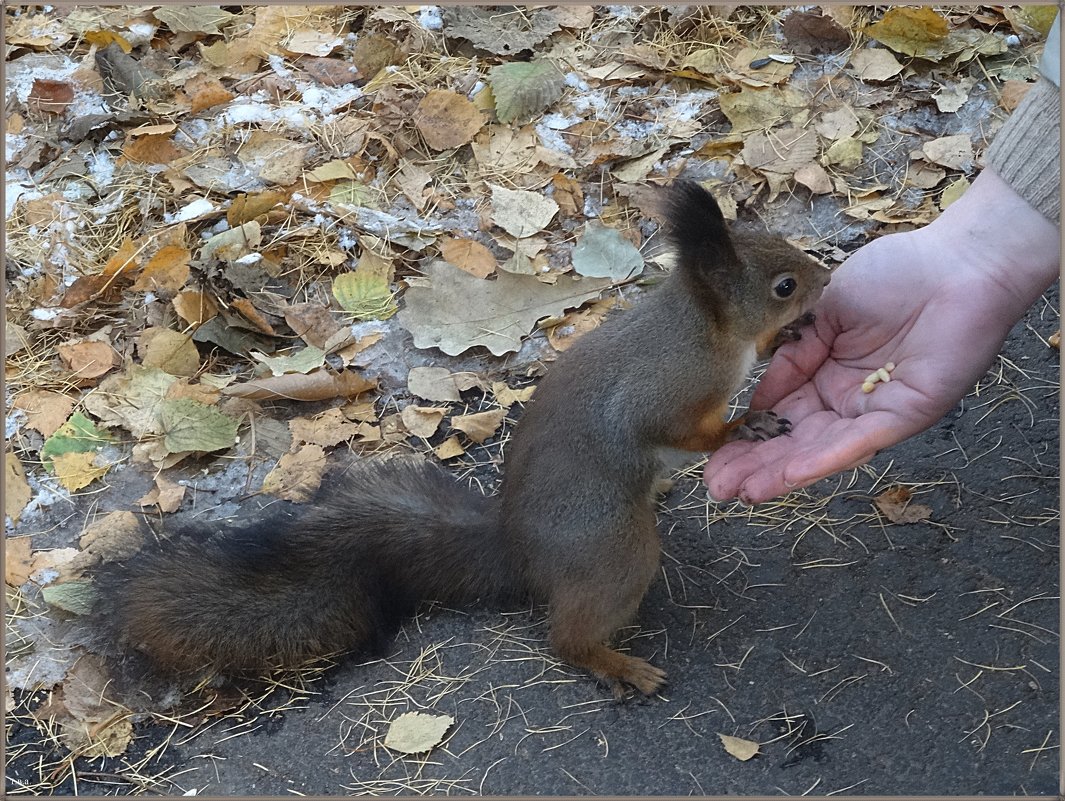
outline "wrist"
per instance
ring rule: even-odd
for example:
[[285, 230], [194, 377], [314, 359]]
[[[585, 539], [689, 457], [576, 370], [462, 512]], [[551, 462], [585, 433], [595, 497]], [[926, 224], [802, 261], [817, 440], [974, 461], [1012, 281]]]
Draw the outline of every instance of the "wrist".
[[1060, 236], [1058, 227], [1036, 210], [991, 168], [985, 168], [962, 197], [950, 206], [931, 224], [914, 232], [920, 245], [939, 261], [950, 264], [959, 282], [990, 283], [1000, 291], [1002, 312], [1014, 322], [1060, 275]]

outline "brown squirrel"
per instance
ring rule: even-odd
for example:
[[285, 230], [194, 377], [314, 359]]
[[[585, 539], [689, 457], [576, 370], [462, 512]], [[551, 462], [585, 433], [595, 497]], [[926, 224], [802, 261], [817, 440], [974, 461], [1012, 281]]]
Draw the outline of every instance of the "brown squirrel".
[[676, 253], [676, 265], [664, 283], [630, 311], [616, 314], [565, 352], [544, 376], [507, 446], [501, 496], [488, 498], [462, 484], [434, 464], [406, 459], [362, 460], [335, 488], [302, 514], [238, 529], [199, 532], [162, 541], [122, 564], [112, 563], [97, 571], [99, 618], [115, 637], [168, 669], [259, 669], [378, 644], [424, 599], [449, 602], [527, 598], [549, 605], [550, 645], [562, 660], [590, 671], [621, 697], [630, 687], [648, 695], [661, 688], [666, 674], [644, 660], [612, 650], [608, 640], [633, 617], [658, 568], [660, 552], [653, 497], [660, 448], [709, 451], [734, 438], [765, 438], [788, 432], [789, 424], [770, 412], [750, 413], [729, 423], [723, 417], [754, 361], [796, 334], [828, 281], [829, 271], [775, 234], [730, 230], [713, 196], [693, 182], [677, 182], [667, 195], [667, 225]]

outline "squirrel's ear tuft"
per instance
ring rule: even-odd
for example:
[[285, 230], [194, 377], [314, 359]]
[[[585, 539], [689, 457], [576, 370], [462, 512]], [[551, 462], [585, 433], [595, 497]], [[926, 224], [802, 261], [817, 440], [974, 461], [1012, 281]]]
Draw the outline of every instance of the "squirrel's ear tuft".
[[683, 270], [705, 273], [719, 270], [738, 261], [725, 220], [718, 204], [711, 193], [693, 181], [677, 181], [670, 187], [666, 206], [667, 230], [677, 252], [677, 265]]

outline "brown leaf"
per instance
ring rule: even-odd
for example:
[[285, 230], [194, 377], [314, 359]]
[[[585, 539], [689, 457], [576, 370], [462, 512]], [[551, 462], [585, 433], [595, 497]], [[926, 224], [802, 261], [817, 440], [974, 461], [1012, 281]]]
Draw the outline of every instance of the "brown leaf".
[[287, 374], [250, 381], [225, 387], [222, 391], [224, 395], [255, 400], [272, 399], [281, 399], [305, 401], [327, 400], [339, 397], [352, 397], [375, 388], [377, 384], [376, 380], [367, 379], [355, 372], [347, 371], [337, 374], [322, 369], [309, 374]]
[[797, 182], [807, 187], [814, 194], [829, 194], [833, 189], [831, 178], [825, 170], [815, 162], [802, 166], [794, 173], [794, 177]]
[[493, 273], [498, 268], [498, 263], [495, 257], [489, 249], [480, 243], [471, 239], [446, 237], [439, 242], [444, 259], [451, 264], [479, 278], [484, 278]]
[[929, 519], [932, 513], [932, 509], [926, 505], [911, 503], [912, 492], [904, 486], [895, 485], [874, 498], [874, 502], [877, 507], [891, 522], [905, 524], [918, 522]]
[[340, 409], [334, 408], [312, 418], [295, 418], [289, 421], [289, 427], [293, 444], [312, 444], [327, 448], [351, 439], [358, 433], [359, 425], [349, 420]]
[[840, 52], [850, 47], [851, 37], [847, 30], [833, 19], [816, 12], [793, 12], [784, 19], [782, 26], [784, 36], [794, 53], [811, 55]]
[[938, 138], [924, 143], [921, 147], [927, 161], [952, 169], [968, 170], [972, 165], [974, 155], [970, 136], [966, 134], [959, 134]]
[[26, 425], [38, 431], [47, 439], [69, 418], [75, 403], [73, 398], [59, 393], [45, 390], [32, 390], [18, 396], [12, 404], [13, 408], [20, 409], [28, 415]]
[[1010, 112], [1014, 111], [1034, 84], [1023, 81], [1013, 80], [1007, 80], [1002, 85], [1000, 92], [999, 102], [1001, 106], [1005, 111]]
[[558, 204], [561, 214], [565, 216], [573, 216], [584, 215], [584, 195], [580, 183], [563, 173], [557, 173], [551, 178], [554, 191], [553, 197]]
[[452, 436], [435, 448], [434, 452], [439, 459], [444, 460], [462, 455], [465, 451], [457, 436]]
[[420, 102], [414, 116], [415, 125], [427, 143], [432, 149], [440, 151], [453, 149], [469, 143], [486, 122], [485, 116], [463, 95], [448, 90], [434, 89], [427, 93]]
[[146, 164], [168, 164], [186, 155], [185, 151], [176, 145], [170, 134], [154, 134], [141, 136], [128, 140], [123, 150], [123, 154], [129, 161]]
[[65, 366], [72, 371], [78, 379], [89, 380], [97, 378], [105, 374], [115, 366], [115, 354], [110, 344], [104, 342], [89, 340], [82, 340], [77, 342], [65, 343], [57, 347], [57, 351]]
[[615, 297], [609, 297], [594, 302], [587, 309], [571, 312], [565, 315], [558, 324], [549, 328], [547, 334], [549, 342], [559, 352], [567, 350], [583, 335], [601, 324], [607, 313], [617, 305], [628, 306]]
[[456, 402], [461, 399], [460, 390], [453, 375], [448, 369], [439, 367], [414, 367], [408, 372], [408, 389], [414, 395], [425, 400], [437, 402]]
[[474, 443], [481, 444], [497, 432], [505, 416], [505, 410], [499, 409], [472, 414], [454, 417], [450, 421], [451, 427], [463, 431]]
[[131, 238], [127, 237], [117, 251], [109, 258], [101, 272], [102, 277], [113, 278], [125, 277], [139, 269], [140, 265], [139, 251], [136, 244]]
[[[9, 537], [4, 541], [4, 561], [5, 581], [9, 586], [18, 587], [27, 582], [32, 571], [31, 564], [31, 536]], [[5, 506], [10, 505], [10, 499], [5, 499]], [[5, 483], [5, 489], [10, 486]], [[17, 517], [12, 518], [17, 522]]]
[[142, 332], [138, 339], [138, 350], [143, 365], [158, 368], [171, 375], [180, 376], [193, 376], [198, 372], [200, 364], [199, 353], [190, 335], [164, 328], [154, 327]]
[[513, 389], [503, 382], [492, 382], [491, 389], [494, 397], [496, 401], [504, 410], [508, 410], [515, 403], [525, 403], [531, 398], [535, 390], [535, 386], [531, 386], [520, 389]]
[[317, 83], [327, 86], [337, 87], [360, 81], [362, 77], [357, 67], [348, 60], [340, 58], [323, 58], [306, 57], [298, 59], [297, 64], [313, 78]]
[[[5, 454], [4, 497], [5, 515], [17, 524], [23, 510], [30, 501], [32, 494], [27, 482], [24, 468], [17, 456], [10, 451]], [[7, 539], [8, 546], [13, 540]]]
[[154, 291], [161, 295], [169, 297], [178, 291], [186, 282], [190, 274], [190, 264], [191, 252], [185, 247], [178, 245], [168, 245], [161, 248], [148, 262], [139, 274], [132, 287], [133, 291]]
[[290, 197], [290, 192], [279, 190], [271, 190], [252, 194], [239, 193], [233, 200], [227, 212], [226, 218], [232, 228], [236, 228], [247, 222], [258, 220]]
[[79, 551], [74, 548], [60, 548], [33, 552], [30, 579], [39, 584], [44, 584], [50, 581], [57, 583], [68, 580], [74, 577], [74, 573], [71, 569], [71, 563], [79, 556]]
[[198, 75], [191, 78], [185, 83], [183, 90], [191, 103], [190, 114], [194, 115], [203, 110], [229, 102], [234, 98], [233, 94], [226, 89], [218, 79], [205, 75]]
[[74, 89], [68, 82], [55, 80], [36, 78], [26, 101], [30, 109], [52, 114], [63, 114], [74, 98]]
[[296, 452], [283, 455], [274, 469], [263, 480], [262, 491], [293, 502], [304, 502], [313, 497], [320, 485], [326, 466], [325, 454], [321, 446], [310, 444], [302, 447]]
[[271, 336], [275, 335], [275, 331], [269, 322], [255, 307], [249, 299], [236, 297], [230, 300], [230, 305], [238, 311], [243, 317], [254, 325], [261, 332]]
[[218, 307], [210, 296], [196, 290], [187, 290], [177, 295], [171, 302], [177, 314], [189, 325], [196, 328], [214, 317], [218, 314]]
[[308, 302], [289, 306], [284, 311], [285, 321], [293, 331], [307, 343], [324, 351], [328, 350], [327, 345], [340, 330], [348, 328], [340, 323], [328, 307], [319, 303]]
[[[128, 559], [138, 552], [143, 546], [145, 541], [145, 534], [138, 516], [128, 511], [114, 511], [96, 519], [86, 527], [79, 540], [81, 551], [70, 563], [71, 573], [78, 573], [97, 564]], [[171, 484], [159, 475], [157, 482], [164, 481]]]
[[168, 479], [161, 474], [156, 476], [155, 486], [136, 502], [142, 507], [155, 506], [161, 513], [173, 513], [179, 508], [185, 493], [186, 487]]
[[448, 410], [448, 407], [421, 407], [410, 404], [401, 411], [400, 416], [405, 427], [412, 435], [427, 439], [435, 433]]

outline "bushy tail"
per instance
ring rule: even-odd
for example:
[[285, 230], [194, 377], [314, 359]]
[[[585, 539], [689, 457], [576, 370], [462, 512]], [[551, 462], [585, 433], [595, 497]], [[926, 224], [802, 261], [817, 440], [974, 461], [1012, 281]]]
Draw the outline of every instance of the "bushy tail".
[[313, 657], [377, 644], [425, 599], [456, 601], [521, 592], [519, 572], [500, 532], [496, 499], [474, 492], [431, 463], [396, 459], [362, 461], [301, 515], [281, 514], [241, 529], [185, 531], [158, 545], [149, 545], [127, 562], [107, 564], [95, 574], [99, 600], [95, 615], [114, 638], [141, 651], [159, 666], [171, 669], [249, 669], [297, 665]]

